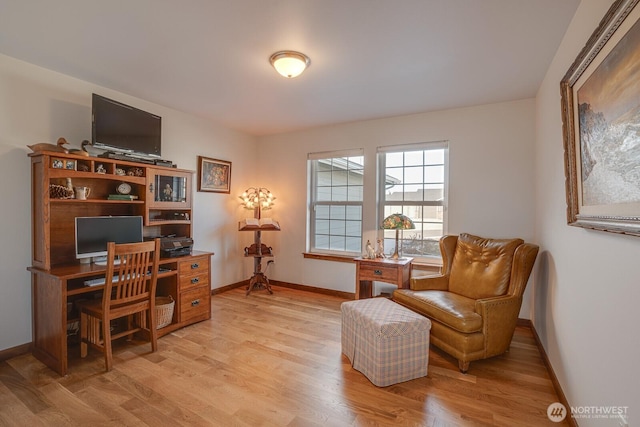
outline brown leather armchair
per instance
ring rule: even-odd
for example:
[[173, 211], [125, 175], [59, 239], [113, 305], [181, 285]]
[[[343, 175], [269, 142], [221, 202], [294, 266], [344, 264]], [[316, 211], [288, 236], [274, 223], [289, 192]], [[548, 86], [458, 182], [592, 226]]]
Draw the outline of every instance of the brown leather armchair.
[[516, 325], [524, 291], [538, 252], [538, 246], [526, 243], [521, 239], [488, 239], [464, 233], [459, 236], [447, 235], [440, 239], [443, 266], [440, 275], [411, 278], [410, 289], [399, 289], [394, 291], [393, 300], [431, 319], [431, 343], [459, 360], [459, 370], [466, 374], [470, 362], [502, 354], [508, 350]]

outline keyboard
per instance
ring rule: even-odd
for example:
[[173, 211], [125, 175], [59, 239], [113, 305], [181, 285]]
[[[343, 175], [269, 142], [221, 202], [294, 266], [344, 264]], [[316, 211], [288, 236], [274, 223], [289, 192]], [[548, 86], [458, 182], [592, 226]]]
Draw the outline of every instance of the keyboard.
[[[94, 278], [96, 279], [85, 280], [84, 282], [85, 286], [97, 286], [104, 285], [106, 280], [105, 277]], [[118, 276], [114, 276], [112, 282], [117, 282], [118, 278]]]
[[[106, 281], [106, 277], [98, 277], [98, 278], [86, 280], [84, 282], [85, 286], [97, 286], [104, 285]], [[112, 278], [112, 283], [116, 283], [117, 282], [119, 277], [118, 275], [114, 275]], [[129, 274], [127, 274], [126, 278], [129, 278]], [[149, 275], [149, 273], [146, 274]]]

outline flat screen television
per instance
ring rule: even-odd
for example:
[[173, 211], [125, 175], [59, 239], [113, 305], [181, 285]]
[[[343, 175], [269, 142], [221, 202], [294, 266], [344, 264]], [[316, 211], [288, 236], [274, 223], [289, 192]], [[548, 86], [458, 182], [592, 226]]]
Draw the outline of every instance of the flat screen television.
[[105, 150], [147, 157], [161, 157], [161, 117], [150, 113], [107, 98], [93, 93], [92, 98], [92, 145], [97, 148]]
[[76, 258], [81, 260], [81, 262], [94, 262], [100, 264], [106, 264], [107, 248], [107, 243], [111, 241], [118, 243], [135, 243], [143, 241], [143, 223], [142, 216], [97, 216], [93, 217], [75, 217], [75, 242]]

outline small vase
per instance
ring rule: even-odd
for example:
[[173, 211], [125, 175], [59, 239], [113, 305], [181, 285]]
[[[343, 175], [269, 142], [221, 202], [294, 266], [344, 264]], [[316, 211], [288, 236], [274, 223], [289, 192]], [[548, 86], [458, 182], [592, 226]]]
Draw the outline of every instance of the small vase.
[[66, 187], [69, 193], [69, 197], [72, 198], [76, 197], [75, 196], [75, 195], [71, 178], [66, 178]]

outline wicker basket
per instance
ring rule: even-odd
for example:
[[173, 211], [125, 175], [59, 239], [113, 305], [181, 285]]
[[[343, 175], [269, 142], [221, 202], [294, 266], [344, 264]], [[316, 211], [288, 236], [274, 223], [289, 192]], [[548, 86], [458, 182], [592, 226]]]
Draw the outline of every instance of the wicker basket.
[[169, 325], [172, 321], [175, 303], [174, 299], [170, 295], [165, 297], [156, 297], [155, 304], [156, 302], [156, 323], [157, 321], [156, 329], [160, 329]]

